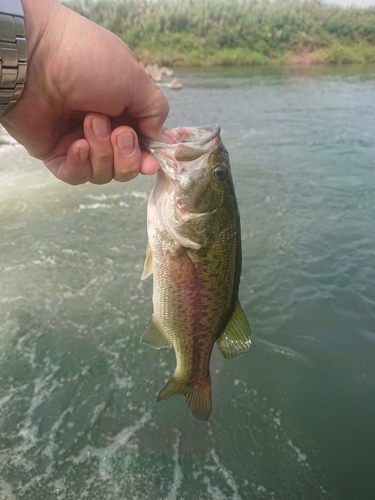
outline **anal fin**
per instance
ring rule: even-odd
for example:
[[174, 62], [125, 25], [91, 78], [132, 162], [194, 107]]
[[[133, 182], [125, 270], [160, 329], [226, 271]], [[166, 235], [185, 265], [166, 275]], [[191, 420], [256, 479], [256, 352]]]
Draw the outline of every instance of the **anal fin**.
[[244, 353], [249, 349], [251, 342], [251, 333], [249, 324], [244, 312], [243, 311], [239, 301], [237, 300], [236, 304], [231, 317], [222, 333], [216, 341], [219, 348], [224, 357], [228, 359], [237, 357]]
[[171, 344], [171, 342], [164, 333], [155, 320], [153, 316], [146, 330], [142, 336], [141, 339], [142, 342], [151, 346], [158, 349], [164, 347], [169, 347]]

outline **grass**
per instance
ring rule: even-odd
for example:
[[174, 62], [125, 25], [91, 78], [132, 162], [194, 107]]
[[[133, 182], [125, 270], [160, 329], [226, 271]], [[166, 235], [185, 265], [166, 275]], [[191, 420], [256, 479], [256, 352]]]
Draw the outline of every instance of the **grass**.
[[375, 8], [344, 8], [326, 4], [318, 0], [106, 0], [71, 0], [68, 5], [87, 17], [119, 35], [130, 47], [140, 60], [173, 66], [184, 65], [250, 65], [283, 64], [298, 60], [329, 63], [375, 62]]

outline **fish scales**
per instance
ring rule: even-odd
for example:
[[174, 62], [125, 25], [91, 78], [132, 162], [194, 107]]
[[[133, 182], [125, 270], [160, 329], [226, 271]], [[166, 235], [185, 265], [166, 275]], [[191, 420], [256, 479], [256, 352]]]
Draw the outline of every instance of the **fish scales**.
[[164, 129], [163, 136], [166, 142], [154, 142], [144, 138], [145, 146], [160, 164], [155, 185], [150, 195], [147, 209], [148, 247], [142, 280], [153, 272], [153, 317], [141, 340], [157, 348], [173, 345], [176, 357], [176, 369], [171, 379], [158, 395], [158, 402], [175, 394], [183, 394], [192, 413], [197, 419], [208, 420], [212, 407], [209, 365], [212, 349], [215, 341], [225, 358], [237, 357], [248, 349], [251, 341], [250, 327], [238, 300], [238, 292], [241, 270], [241, 243], [239, 215], [230, 168], [229, 156], [220, 139], [220, 127], [215, 124], [207, 127], [180, 127], [176, 129]]

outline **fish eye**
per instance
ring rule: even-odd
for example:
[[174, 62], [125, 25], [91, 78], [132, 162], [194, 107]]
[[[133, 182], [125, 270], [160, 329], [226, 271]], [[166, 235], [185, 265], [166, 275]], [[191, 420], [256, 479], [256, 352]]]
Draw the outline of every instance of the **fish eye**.
[[224, 165], [219, 165], [215, 167], [214, 171], [214, 175], [215, 179], [219, 181], [223, 181], [227, 179], [228, 177], [228, 168]]

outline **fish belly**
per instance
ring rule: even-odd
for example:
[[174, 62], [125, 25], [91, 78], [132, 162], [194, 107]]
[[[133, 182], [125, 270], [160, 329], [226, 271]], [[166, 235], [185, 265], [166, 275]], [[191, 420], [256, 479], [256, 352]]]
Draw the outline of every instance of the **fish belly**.
[[[208, 419], [212, 408], [209, 364], [213, 345], [222, 331], [230, 315], [232, 300], [230, 291], [233, 287], [234, 276], [228, 263], [223, 264], [224, 255], [218, 256], [213, 245], [211, 249], [190, 250], [178, 245], [165, 234], [164, 239], [159, 235], [155, 240], [159, 242], [167, 239], [168, 243], [153, 249], [154, 268], [154, 291], [153, 295], [154, 309], [153, 321], [166, 339], [173, 345], [176, 356], [176, 371], [166, 386], [159, 394], [158, 401], [165, 399], [175, 394], [185, 395], [188, 405], [194, 416], [203, 420]], [[233, 251], [226, 254], [233, 255]]]

